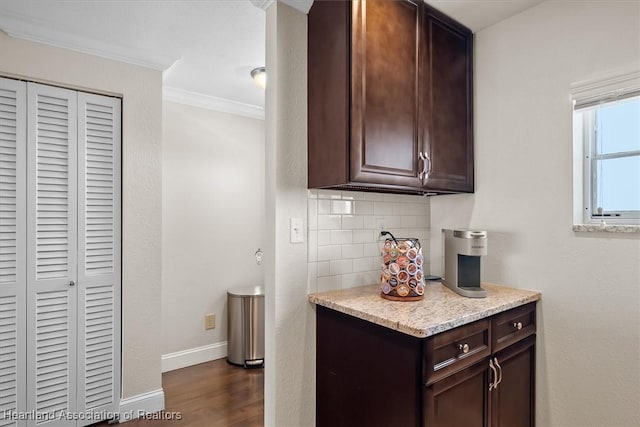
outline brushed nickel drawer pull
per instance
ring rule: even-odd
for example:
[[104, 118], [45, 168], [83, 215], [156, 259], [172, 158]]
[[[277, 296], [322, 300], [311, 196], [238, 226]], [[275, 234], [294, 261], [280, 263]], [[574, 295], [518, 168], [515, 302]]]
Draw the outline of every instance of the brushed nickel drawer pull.
[[516, 330], [520, 330], [524, 327], [523, 326], [522, 322], [515, 322], [514, 321], [513, 326]]
[[470, 348], [468, 344], [466, 343], [462, 344], [459, 344], [458, 348], [459, 348], [460, 352], [461, 350], [463, 354], [467, 354], [469, 352]]

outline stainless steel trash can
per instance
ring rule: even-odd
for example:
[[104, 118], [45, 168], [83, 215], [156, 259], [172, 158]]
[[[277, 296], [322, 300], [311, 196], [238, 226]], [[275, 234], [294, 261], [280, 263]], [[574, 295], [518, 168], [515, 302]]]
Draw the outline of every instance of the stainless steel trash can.
[[228, 354], [227, 361], [232, 364], [242, 366], [246, 368], [259, 368], [264, 366], [264, 326], [265, 322], [264, 301], [264, 292], [262, 287], [258, 286], [228, 289]]

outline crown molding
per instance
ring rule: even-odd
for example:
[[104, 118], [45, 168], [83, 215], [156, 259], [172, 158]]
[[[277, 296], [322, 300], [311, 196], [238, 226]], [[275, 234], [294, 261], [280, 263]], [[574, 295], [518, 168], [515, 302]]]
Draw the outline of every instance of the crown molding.
[[239, 102], [231, 100], [184, 90], [173, 87], [164, 86], [163, 91], [163, 100], [201, 108], [227, 113], [258, 119], [264, 120], [265, 117], [264, 108], [259, 106]]
[[[313, 3], [313, 0], [277, 0], [282, 3], [286, 4], [308, 15], [308, 13]], [[261, 9], [266, 11], [276, 0], [250, 0], [253, 5]]]
[[305, 14], [309, 14], [308, 13], [313, 3], [313, 0], [279, 0], [279, 1], [300, 11]]
[[250, 0], [251, 3], [256, 7], [265, 11], [276, 1], [274, 0]]
[[50, 28], [43, 22], [10, 12], [3, 12], [0, 16], [0, 28], [10, 36], [16, 38], [80, 52], [118, 61], [162, 71], [168, 69], [178, 58], [162, 54], [111, 44], [98, 40], [79, 36]]

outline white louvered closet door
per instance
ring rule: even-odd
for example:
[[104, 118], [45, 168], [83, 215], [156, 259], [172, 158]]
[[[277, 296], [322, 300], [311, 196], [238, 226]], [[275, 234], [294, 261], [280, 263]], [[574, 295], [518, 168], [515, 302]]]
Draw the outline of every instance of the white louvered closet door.
[[[26, 219], [26, 83], [0, 77], [0, 414], [14, 413], [26, 411], [26, 390], [25, 386], [26, 360], [26, 251], [25, 247]], [[24, 425], [23, 421], [18, 422], [10, 418], [0, 415], [0, 427]]]
[[[27, 164], [27, 348], [27, 408], [42, 413], [76, 412], [77, 291], [77, 170], [77, 92], [33, 83], [28, 83]], [[67, 420], [50, 421], [41, 419], [29, 421], [27, 425], [68, 426], [74, 424]]]
[[[121, 278], [120, 255], [121, 251], [120, 218], [120, 134], [120, 100], [113, 98], [78, 92], [78, 187], [79, 205], [78, 290], [79, 294], [78, 317], [78, 410], [82, 412], [118, 411], [120, 396], [120, 284]], [[90, 424], [94, 421], [88, 420], [80, 425]]]

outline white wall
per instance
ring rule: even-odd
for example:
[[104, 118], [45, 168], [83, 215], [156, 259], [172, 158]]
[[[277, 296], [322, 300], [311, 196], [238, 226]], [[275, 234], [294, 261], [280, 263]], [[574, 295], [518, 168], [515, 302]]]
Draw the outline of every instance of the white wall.
[[[264, 121], [165, 101], [163, 105], [162, 212], [162, 328], [163, 334], [162, 353], [167, 354], [225, 342], [227, 338], [227, 290], [233, 287], [263, 285], [263, 268], [257, 265], [254, 253], [263, 246], [264, 223]], [[208, 313], [216, 313], [216, 327], [212, 330], [204, 330], [204, 315]]]
[[315, 311], [307, 299], [307, 254], [305, 243], [289, 244], [289, 221], [290, 217], [307, 218], [307, 172], [306, 77], [307, 15], [279, 2], [275, 2], [267, 9], [266, 66], [269, 76], [266, 92], [265, 124], [266, 134], [266, 179], [265, 298], [266, 329], [265, 378], [265, 427], [301, 427], [314, 425], [315, 375]]
[[[438, 230], [444, 227], [468, 225], [489, 230], [488, 254], [483, 263], [483, 278], [487, 281], [543, 291], [539, 307], [539, 329], [537, 353], [537, 426], [640, 426], [640, 236], [636, 235], [577, 233], [572, 232], [572, 150], [570, 84], [609, 70], [633, 65], [640, 70], [640, 2], [548, 1], [476, 34], [476, 191], [474, 195], [432, 197], [432, 250], [441, 253]], [[433, 257], [433, 271], [439, 273], [440, 254]]]
[[123, 220], [122, 319], [122, 377], [123, 397], [130, 397], [161, 389], [160, 357], [161, 353], [160, 314], [161, 252], [161, 199], [162, 77], [161, 72], [89, 55], [12, 38], [0, 31], [0, 74], [85, 90], [123, 96], [122, 151]]

